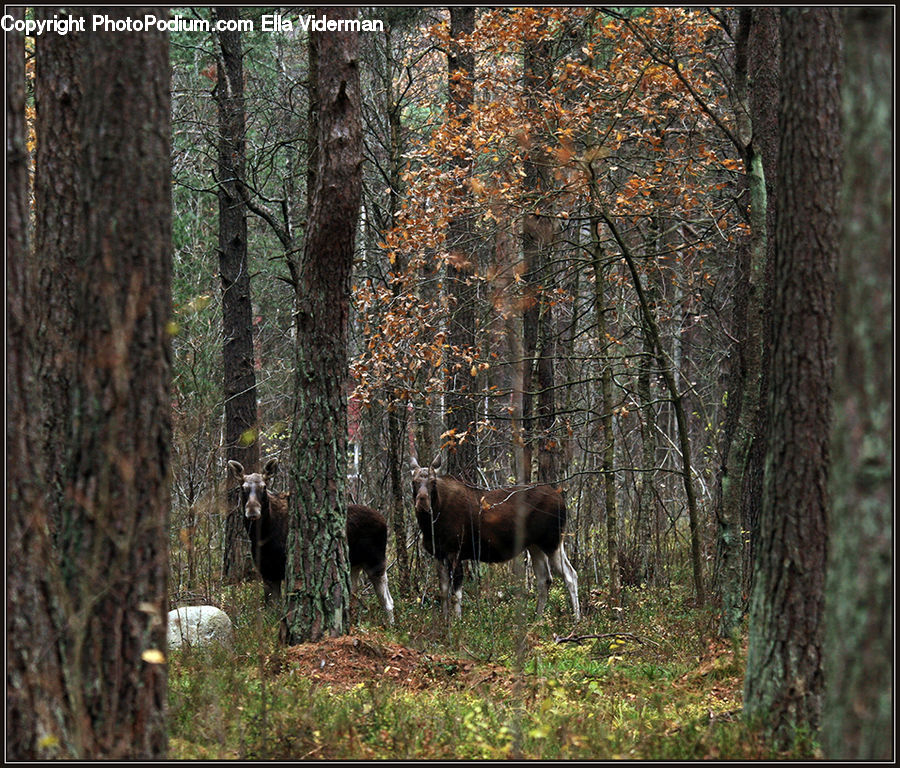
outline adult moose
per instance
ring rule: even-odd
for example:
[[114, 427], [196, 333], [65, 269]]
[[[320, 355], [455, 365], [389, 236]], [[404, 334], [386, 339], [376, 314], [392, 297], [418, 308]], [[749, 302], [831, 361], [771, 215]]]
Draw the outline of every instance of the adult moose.
[[440, 454], [428, 468], [420, 467], [414, 456], [410, 460], [416, 516], [426, 550], [438, 560], [443, 611], [448, 617], [451, 601], [457, 617], [461, 616], [461, 605], [464, 559], [492, 563], [508, 561], [525, 550], [531, 554], [537, 592], [537, 612], [542, 613], [546, 605], [552, 571], [562, 578], [567, 588], [575, 620], [580, 620], [576, 573], [565, 553], [562, 538], [566, 520], [565, 504], [561, 493], [549, 485], [517, 486], [490, 490], [477, 488], [452, 477], [436, 475], [441, 461]]
[[[253, 559], [263, 579], [266, 604], [274, 594], [277, 601], [281, 595], [281, 582], [285, 579], [289, 494], [269, 492], [267, 481], [278, 472], [278, 460], [272, 457], [265, 465], [262, 473], [244, 474], [244, 467], [237, 461], [230, 460], [227, 464], [232, 475], [241, 482], [241, 506], [244, 512], [244, 523], [250, 541]], [[393, 624], [393, 601], [388, 588], [386, 570], [387, 524], [381, 513], [367, 506], [350, 504], [347, 511], [347, 535], [351, 576], [351, 589], [355, 593], [361, 572], [365, 571], [388, 617], [388, 622]]]

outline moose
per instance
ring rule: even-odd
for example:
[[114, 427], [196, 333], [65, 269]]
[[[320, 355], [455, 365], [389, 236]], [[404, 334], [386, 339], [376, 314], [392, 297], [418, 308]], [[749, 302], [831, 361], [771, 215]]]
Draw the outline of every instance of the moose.
[[565, 504], [561, 493], [549, 485], [517, 486], [489, 490], [478, 488], [448, 475], [437, 476], [441, 460], [440, 453], [428, 468], [420, 467], [415, 457], [411, 457], [412, 487], [416, 516], [426, 551], [437, 559], [443, 610], [449, 619], [451, 601], [456, 617], [460, 617], [464, 560], [492, 563], [506, 562], [526, 550], [530, 553], [536, 582], [538, 615], [544, 612], [552, 579], [551, 570], [562, 578], [567, 588], [575, 622], [580, 619], [576, 572], [565, 554], [562, 537], [566, 521]]
[[[269, 492], [267, 483], [278, 471], [278, 460], [272, 457], [265, 465], [262, 473], [245, 474], [243, 465], [233, 459], [228, 462], [229, 472], [241, 482], [241, 507], [244, 512], [244, 525], [250, 540], [253, 557], [264, 583], [265, 603], [269, 603], [273, 595], [279, 601], [281, 594], [281, 583], [285, 577], [289, 494]], [[382, 514], [373, 508], [350, 503], [347, 512], [347, 535], [351, 576], [351, 589], [355, 593], [361, 572], [365, 571], [387, 615], [389, 623], [393, 624], [393, 601], [388, 588], [386, 569], [387, 524]]]

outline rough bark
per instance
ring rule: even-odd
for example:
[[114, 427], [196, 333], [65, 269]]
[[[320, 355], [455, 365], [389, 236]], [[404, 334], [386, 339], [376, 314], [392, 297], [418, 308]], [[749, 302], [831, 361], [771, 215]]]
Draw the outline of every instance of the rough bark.
[[717, 537], [716, 586], [720, 601], [719, 636], [729, 637], [737, 630], [744, 612], [744, 536], [742, 526], [757, 416], [761, 401], [764, 284], [768, 238], [766, 182], [762, 157], [754, 142], [757, 114], [752, 110], [748, 74], [750, 60], [757, 66], [776, 49], [772, 41], [759, 34], [756, 9], [743, 8], [739, 12], [735, 47], [734, 86], [737, 135], [742, 145], [745, 170], [743, 189], [749, 202], [746, 215], [750, 228], [749, 238], [738, 245], [732, 317], [732, 333], [735, 337], [721, 452], [722, 459], [716, 505]]
[[752, 146], [754, 157], [760, 160], [765, 181], [766, 215], [766, 250], [762, 276], [757, 281], [753, 301], [757, 303], [761, 321], [759, 393], [753, 428], [753, 435], [742, 491], [742, 528], [748, 541], [743, 550], [742, 578], [744, 596], [752, 591], [753, 567], [759, 534], [759, 522], [767, 436], [770, 415], [764, 393], [768, 391], [768, 380], [771, 366], [772, 306], [775, 235], [777, 204], [776, 194], [778, 141], [778, 108], [780, 89], [780, 42], [778, 9], [771, 7], [753, 8], [748, 49], [749, 102], [752, 125]]
[[[63, 494], [62, 467], [62, 436], [71, 413], [71, 391], [75, 377], [75, 351], [70, 343], [77, 311], [75, 304], [77, 256], [71, 245], [72, 233], [82, 233], [85, 213], [82, 205], [78, 158], [83, 146], [79, 117], [84, 96], [84, 86], [76, 60], [81, 50], [76, 34], [60, 35], [39, 35], [35, 41], [35, 106], [39, 119], [36, 123], [35, 219], [42, 223], [35, 231], [35, 259], [30, 268], [35, 285], [35, 295], [42, 299], [29, 308], [36, 324], [34, 337], [35, 383], [39, 388], [40, 406], [34, 409], [45, 474], [43, 483], [51, 518], [59, 508]], [[36, 18], [53, 19], [54, 8], [35, 8]]]
[[[351, 271], [360, 201], [362, 155], [357, 33], [351, 32], [313, 33], [318, 57], [316, 84], [318, 115], [316, 123], [317, 162], [303, 253], [297, 271], [297, 336], [295, 360], [295, 400], [291, 444], [291, 488], [286, 600], [282, 639], [291, 644], [344, 634], [349, 626], [349, 567], [346, 537], [347, 415], [348, 356], [347, 339]], [[328, 18], [356, 18], [356, 8], [327, 8]]]
[[[56, 531], [52, 548], [46, 547], [40, 504], [23, 511], [40, 544], [27, 554], [24, 566], [41, 570], [42, 598], [30, 609], [38, 614], [28, 634], [37, 646], [33, 658], [61, 671], [62, 683], [40, 691], [42, 709], [52, 708], [61, 728], [22, 740], [23, 749], [55, 749], [55, 756], [79, 759], [161, 759], [165, 754], [166, 669], [163, 662], [167, 593], [167, 516], [169, 504], [171, 274], [170, 119], [168, 36], [159, 32], [98, 32], [70, 37], [49, 35], [38, 50], [38, 74], [82, 94], [72, 126], [57, 126], [63, 113], [43, 98], [38, 101], [38, 135], [62, 137], [58, 164], [38, 164], [36, 188], [50, 190], [54, 180], [40, 176], [62, 173], [59, 211], [75, 211], [77, 219], [67, 222], [52, 216], [36, 218], [36, 241], [48, 247], [36, 257], [50, 274], [60, 253], [53, 244], [67, 240], [67, 258], [55, 268], [71, 270], [63, 294], [45, 300], [70, 302], [71, 316], [64, 319], [70, 335], [45, 339], [50, 356], [56, 343], [71, 358], [67, 413], [58, 426], [58, 489], [47, 497]], [[159, 9], [104, 9], [114, 19]], [[55, 55], [56, 44], [65, 46], [65, 55]]]
[[[66, 715], [58, 705], [63, 698], [62, 662], [53, 642], [55, 621], [51, 596], [52, 579], [46, 564], [52, 562], [50, 532], [46, 505], [42, 499], [42, 461], [37, 438], [37, 404], [30, 394], [36, 390], [32, 367], [35, 329], [34, 288], [29, 273], [30, 247], [28, 179], [28, 155], [25, 139], [25, 50], [23, 33], [6, 33], [6, 108], [6, 170], [7, 342], [6, 439], [7, 453], [6, 526], [7, 732], [7, 758], [14, 760], [43, 760], [60, 756], [63, 734], [67, 729]], [[24, 9], [11, 9], [12, 17], [22, 19]]]
[[[394, 537], [398, 576], [397, 584], [401, 594], [411, 594], [409, 554], [407, 548], [407, 525], [404, 498], [404, 489], [407, 485], [407, 473], [403, 471], [408, 450], [409, 410], [409, 395], [405, 393], [393, 403], [388, 415], [389, 451], [388, 455], [391, 505], [389, 517]], [[404, 163], [401, 115], [402, 111], [401, 98], [396, 90], [395, 81], [399, 68], [395, 59], [390, 24], [385, 30], [385, 68], [382, 86], [386, 94], [389, 135], [388, 181], [390, 190], [385, 228], [389, 229], [395, 226], [400, 194], [403, 184], [402, 170]], [[404, 274], [408, 267], [406, 254], [398, 253], [395, 268], [397, 274]], [[394, 296], [399, 296], [401, 291], [400, 283], [393, 286]]]
[[892, 190], [892, 9], [854, 8], [844, 10], [845, 38], [844, 119], [845, 182], [841, 207], [845, 223], [838, 273], [836, 304], [836, 331], [835, 420], [833, 438], [831, 540], [826, 580], [825, 697], [821, 738], [827, 760], [893, 760], [893, 579], [892, 554], [893, 523], [892, 466], [893, 419], [892, 336], [893, 241]]
[[774, 272], [772, 363], [768, 402], [772, 420], [768, 443], [755, 582], [750, 606], [750, 630], [744, 700], [747, 717], [760, 719], [778, 743], [790, 743], [796, 730], [818, 728], [823, 686], [822, 649], [825, 561], [828, 539], [827, 529], [829, 449], [833, 364], [831, 336], [834, 301], [835, 262], [839, 247], [840, 123], [840, 19], [838, 8], [790, 9], [781, 11], [782, 83], [778, 169], [778, 211]]

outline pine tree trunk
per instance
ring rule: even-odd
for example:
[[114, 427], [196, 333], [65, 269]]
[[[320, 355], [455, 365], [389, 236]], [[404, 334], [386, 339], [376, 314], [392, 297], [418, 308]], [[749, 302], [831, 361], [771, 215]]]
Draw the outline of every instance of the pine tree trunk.
[[744, 701], [747, 717], [760, 717], [778, 743], [790, 743], [795, 727], [818, 728], [823, 686], [822, 648], [825, 560], [827, 545], [828, 479], [833, 365], [831, 335], [834, 300], [835, 262], [839, 247], [840, 121], [840, 26], [838, 9], [786, 9], [781, 10], [782, 73], [777, 224], [774, 275], [772, 371], [768, 400], [772, 423], [768, 444], [756, 575], [750, 610], [750, 631]]
[[[532, 412], [528, 414], [535, 427], [531, 435], [537, 456], [535, 480], [540, 483], [558, 483], [560, 445], [553, 433], [556, 419], [555, 384], [555, 347], [556, 337], [552, 293], [554, 287], [551, 267], [556, 229], [553, 217], [551, 188], [552, 182], [547, 171], [550, 164], [541, 148], [544, 137], [535, 136], [524, 161], [525, 186], [535, 192], [523, 219], [523, 255], [527, 270], [525, 279], [532, 292], [534, 304], [526, 313], [526, 322], [534, 326], [528, 333], [535, 345], [525, 349], [531, 368], [529, 392]], [[527, 45], [525, 59], [525, 76], [529, 99], [535, 110], [538, 96], [549, 88], [548, 62], [550, 54], [548, 41]]]
[[[35, 292], [28, 266], [30, 261], [28, 159], [25, 138], [25, 54], [24, 35], [10, 31], [6, 35], [7, 120], [6, 189], [7, 337], [6, 358], [7, 374], [6, 413], [7, 479], [6, 576], [7, 684], [7, 758], [13, 760], [48, 760], [67, 754], [63, 741], [68, 715], [59, 705], [63, 700], [64, 681], [60, 657], [54, 646], [55, 627], [59, 622], [53, 612], [52, 590], [54, 582], [47, 564], [53, 562], [47, 506], [41, 499], [44, 473], [37, 427], [38, 404], [30, 393], [37, 391], [32, 368], [35, 330]], [[13, 18], [22, 19], [24, 9], [9, 9]]]
[[844, 11], [846, 62], [844, 89], [845, 155], [846, 168], [842, 204], [845, 226], [838, 269], [834, 449], [830, 551], [826, 581], [825, 698], [821, 735], [826, 759], [834, 760], [892, 761], [894, 752], [893, 672], [894, 636], [892, 445], [893, 439], [893, 329], [891, 321], [893, 296], [892, 133], [892, 10], [887, 7], [875, 9], [852, 8]]
[[637, 379], [637, 397], [640, 404], [641, 434], [641, 472], [638, 480], [637, 503], [637, 533], [640, 583], [657, 584], [661, 566], [656, 559], [653, 546], [656, 514], [656, 500], [653, 486], [656, 442], [654, 434], [655, 414], [651, 398], [650, 378], [653, 356], [652, 349], [646, 333], [642, 333], [641, 340], [642, 348]]
[[[218, 31], [216, 35], [219, 47], [218, 74], [215, 93], [218, 110], [219, 141], [218, 146], [219, 268], [222, 285], [225, 436], [225, 459], [239, 461], [248, 473], [259, 470], [259, 451], [252, 323], [251, 289], [247, 257], [247, 210], [241, 187], [245, 172], [245, 130], [241, 33], [237, 31]], [[223, 576], [226, 581], [245, 579], [253, 575], [253, 564], [243, 527], [243, 515], [239, 508], [240, 491], [229, 472], [223, 559]], [[217, 7], [215, 18], [225, 21], [238, 19], [238, 9], [234, 7]]]
[[[554, 351], [555, 331], [554, 314], [550, 297], [552, 291], [550, 266], [556, 233], [552, 207], [552, 181], [548, 170], [550, 166], [544, 147], [548, 137], [536, 127], [525, 153], [523, 165], [523, 186], [528, 192], [522, 219], [522, 251], [525, 269], [526, 298], [527, 304], [523, 316], [523, 339], [525, 356], [523, 416], [526, 482], [532, 482], [532, 473], [537, 482], [558, 482], [560, 445], [552, 434], [556, 417], [554, 381], [555, 377]], [[523, 84], [528, 110], [537, 115], [542, 97], [546, 96], [551, 86], [550, 39], [525, 40]]]
[[[34, 408], [45, 473], [43, 488], [55, 529], [60, 522], [54, 518], [62, 503], [63, 487], [64, 445], [61, 439], [72, 414], [71, 392], [75, 378], [75, 351], [70, 344], [76, 315], [75, 300], [77, 265], [75, 252], [71, 247], [71, 231], [80, 232], [84, 228], [80, 180], [78, 176], [78, 156], [83, 146], [79, 116], [83, 107], [84, 87], [76, 60], [82, 50], [75, 35], [40, 35], [35, 38], [35, 106], [39, 119], [36, 123], [35, 219], [42, 224], [35, 228], [35, 256], [30, 279], [35, 281], [35, 297], [41, 297], [29, 310], [34, 318], [35, 383], [40, 391], [40, 408]], [[37, 19], [53, 19], [53, 8], [35, 8]]]
[[778, 107], [780, 91], [780, 42], [778, 9], [771, 7], [753, 8], [748, 53], [749, 100], [754, 154], [762, 162], [762, 175], [765, 181], [766, 213], [766, 250], [762, 277], [755, 279], [757, 292], [753, 299], [761, 316], [759, 396], [753, 426], [753, 435], [743, 486], [741, 528], [748, 540], [743, 549], [742, 579], [744, 596], [751, 593], [758, 538], [766, 446], [770, 415], [765, 394], [768, 390], [771, 364], [772, 304], [776, 214], [777, 208], [776, 183], [778, 144]]
[[[409, 395], [405, 394], [393, 402], [388, 418], [389, 442], [389, 468], [391, 508], [389, 518], [393, 532], [395, 549], [397, 557], [397, 582], [400, 593], [406, 595], [411, 594], [410, 561], [407, 546], [407, 519], [404, 497], [407, 475], [404, 471], [408, 451], [409, 415]], [[390, 102], [387, 109], [390, 135], [390, 189], [387, 228], [395, 227], [400, 193], [403, 184], [402, 171], [404, 162], [402, 140], [401, 110], [399, 101], [395, 100], [394, 87], [395, 69], [390, 26], [387, 26], [385, 39], [386, 61], [385, 87], [388, 91]], [[399, 252], [395, 267], [396, 273], [400, 275], [405, 273], [408, 267], [406, 255]], [[395, 296], [399, 297], [401, 290], [399, 283], [393, 286]]]
[[[160, 32], [97, 32], [66, 37], [49, 34], [37, 48], [38, 136], [61, 142], [53, 162], [38, 163], [36, 190], [58, 190], [56, 199], [39, 204], [39, 212], [54, 204], [75, 218], [38, 215], [35, 241], [47, 250], [35, 254], [47, 274], [68, 268], [60, 294], [41, 298], [68, 315], [55, 326], [69, 328], [65, 340], [52, 333], [43, 339], [51, 359], [56, 344], [69, 376], [68, 413], [58, 415], [58, 488], [45, 498], [50, 513], [42, 519], [40, 502], [31, 510], [35, 548], [24, 553], [23, 567], [39, 572], [44, 596], [29, 608], [37, 614], [27, 634], [35, 645], [31, 659], [46, 663], [47, 689], [39, 691], [41, 711], [52, 710], [60, 728], [24, 735], [18, 742], [25, 754], [55, 750], [55, 756], [82, 759], [160, 759], [166, 754], [166, 670], [163, 662], [167, 605], [170, 414], [170, 340], [172, 257], [170, 169], [170, 117], [168, 36]], [[52, 99], [80, 93], [78, 110], [67, 118]], [[159, 9], [104, 9], [114, 19]], [[55, 526], [53, 547], [46, 546], [46, 525]], [[67, 243], [65, 261], [57, 247], [64, 239]], [[25, 674], [24, 684], [37, 682]]]
[[743, 507], [752, 457], [756, 420], [761, 400], [764, 284], [768, 238], [766, 182], [762, 158], [753, 144], [755, 114], [750, 107], [748, 68], [750, 60], [758, 61], [772, 45], [758, 33], [753, 33], [755, 9], [740, 9], [735, 56], [735, 89], [737, 104], [737, 133], [743, 144], [743, 159], [746, 167], [745, 190], [749, 199], [748, 219], [750, 230], [748, 241], [739, 243], [733, 304], [732, 327], [736, 338], [723, 432], [722, 461], [716, 507], [717, 531], [717, 590], [721, 603], [718, 634], [728, 638], [737, 630], [744, 612], [745, 601], [743, 597], [744, 537], [742, 531]]
[[[283, 640], [291, 644], [342, 635], [349, 627], [349, 569], [346, 533], [348, 343], [347, 339], [351, 272], [361, 193], [361, 168], [362, 156], [357, 33], [340, 31], [312, 34], [317, 51], [316, 88], [318, 107], [316, 126], [317, 160], [302, 261], [298, 268], [295, 400], [291, 444], [291, 497]], [[356, 18], [356, 8], [327, 8], [329, 19]]]

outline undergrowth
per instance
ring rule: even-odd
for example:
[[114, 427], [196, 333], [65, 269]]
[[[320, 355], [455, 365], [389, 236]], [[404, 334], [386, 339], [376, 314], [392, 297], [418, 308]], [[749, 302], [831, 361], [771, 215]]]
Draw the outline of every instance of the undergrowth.
[[619, 606], [609, 607], [601, 595], [584, 596], [584, 617], [575, 627], [561, 590], [554, 589], [544, 618], [536, 618], [532, 595], [495, 577], [475, 585], [466, 594], [463, 619], [447, 626], [436, 605], [396, 599], [396, 626], [384, 629], [374, 595], [363, 593], [361, 604], [354, 603], [354, 634], [365, 646], [401, 648], [419, 656], [420, 672], [439, 682], [426, 685], [414, 675], [405, 682], [383, 675], [349, 671], [338, 683], [324, 683], [291, 659], [290, 650], [278, 645], [277, 615], [259, 608], [259, 584], [230, 588], [221, 605], [235, 620], [236, 638], [234, 648], [173, 652], [169, 661], [170, 759], [536, 759], [620, 759], [661, 760], [714, 759], [809, 759], [817, 756], [815, 744], [800, 736], [790, 752], [776, 752], [740, 716], [746, 644], [714, 639], [712, 614], [691, 607], [689, 596], [676, 588], [629, 590]]

